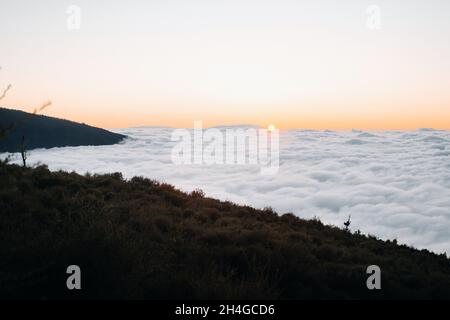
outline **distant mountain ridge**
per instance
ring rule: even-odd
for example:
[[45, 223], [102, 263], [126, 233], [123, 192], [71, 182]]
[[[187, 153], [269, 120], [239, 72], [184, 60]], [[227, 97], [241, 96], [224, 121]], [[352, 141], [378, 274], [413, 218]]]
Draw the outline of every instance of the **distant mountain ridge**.
[[42, 115], [37, 115], [13, 109], [0, 108], [0, 130], [2, 134], [0, 137], [0, 152], [20, 152], [22, 137], [25, 137], [26, 145], [26, 149], [62, 147], [68, 146], [103, 145], [108, 145], [115, 144], [123, 140], [126, 136], [95, 127], [84, 124]]

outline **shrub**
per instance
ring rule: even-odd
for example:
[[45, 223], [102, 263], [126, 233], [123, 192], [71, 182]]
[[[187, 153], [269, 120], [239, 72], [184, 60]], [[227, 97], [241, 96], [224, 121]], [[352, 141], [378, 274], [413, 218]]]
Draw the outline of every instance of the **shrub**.
[[204, 198], [205, 196], [205, 194], [203, 190], [199, 189], [194, 189], [196, 190], [193, 190], [190, 194], [191, 197], [196, 198]]

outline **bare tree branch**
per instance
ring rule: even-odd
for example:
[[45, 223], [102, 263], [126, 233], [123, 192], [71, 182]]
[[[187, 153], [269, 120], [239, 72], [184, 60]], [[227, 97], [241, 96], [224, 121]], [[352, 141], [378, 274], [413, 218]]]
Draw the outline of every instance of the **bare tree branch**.
[[[7, 92], [11, 89], [12, 85], [11, 84], [7, 84], [9, 85], [5, 88], [0, 96], [0, 100], [1, 100], [5, 97]], [[0, 72], [2, 68], [1, 67], [0, 65]]]
[[[28, 114], [27, 114], [18, 120], [12, 123], [8, 126], [5, 128], [0, 127], [0, 139], [7, 137], [10, 132], [20, 123], [37, 114], [52, 104], [52, 102], [50, 101], [46, 101], [39, 107], [34, 109], [32, 113]], [[25, 136], [22, 136], [21, 147], [21, 152], [23, 164], [24, 168], [26, 165], [27, 154], [26, 147], [27, 149], [26, 143]], [[0, 96], [0, 100], [1, 100], [5, 97], [7, 92], [11, 89], [12, 85], [10, 83], [3, 91], [2, 95]], [[1, 67], [0, 65], [0, 69], [1, 71]]]
[[52, 104], [52, 102], [48, 100], [49, 101], [44, 102], [39, 108], [36, 108], [34, 109], [32, 114], [35, 115], [39, 112], [40, 112]]
[[1, 100], [5, 97], [7, 92], [11, 89], [12, 85], [10, 83], [3, 91], [2, 95], [0, 95], [0, 100]]

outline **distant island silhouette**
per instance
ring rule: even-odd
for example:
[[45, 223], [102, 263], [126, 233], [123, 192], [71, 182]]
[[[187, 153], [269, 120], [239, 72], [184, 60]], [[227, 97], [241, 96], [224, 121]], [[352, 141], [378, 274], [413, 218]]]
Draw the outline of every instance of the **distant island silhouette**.
[[103, 129], [87, 125], [83, 123], [79, 123], [47, 116], [34, 114], [12, 109], [0, 108], [0, 130], [2, 137], [0, 140], [0, 152], [20, 152], [22, 138], [25, 138], [27, 149], [62, 147], [71, 146], [82, 146], [91, 145], [95, 146], [116, 144], [123, 140], [126, 136], [108, 131]]

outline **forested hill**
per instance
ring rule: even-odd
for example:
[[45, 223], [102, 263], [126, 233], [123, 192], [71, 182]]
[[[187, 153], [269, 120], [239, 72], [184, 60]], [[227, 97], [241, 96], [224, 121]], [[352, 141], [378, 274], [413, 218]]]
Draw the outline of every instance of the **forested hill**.
[[46, 116], [33, 114], [11, 109], [0, 108], [0, 152], [19, 152], [21, 147], [22, 137], [25, 137], [26, 147], [28, 150], [36, 148], [47, 148], [69, 146], [94, 145], [106, 145], [115, 144], [121, 141], [126, 136], [110, 132], [106, 130], [75, 122]]

